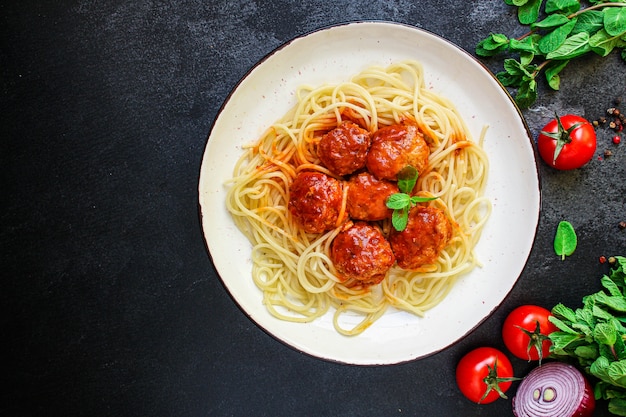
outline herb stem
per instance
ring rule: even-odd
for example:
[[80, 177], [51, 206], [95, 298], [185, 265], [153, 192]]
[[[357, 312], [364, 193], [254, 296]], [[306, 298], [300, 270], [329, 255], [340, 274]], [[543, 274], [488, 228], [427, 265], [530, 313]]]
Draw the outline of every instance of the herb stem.
[[600, 3], [581, 9], [576, 12], [571, 14], [572, 15], [566, 16], [570, 19], [571, 19], [578, 16], [587, 11], [599, 9], [605, 7], [626, 7], [626, 3], [614, 2], [609, 2], [605, 3]]

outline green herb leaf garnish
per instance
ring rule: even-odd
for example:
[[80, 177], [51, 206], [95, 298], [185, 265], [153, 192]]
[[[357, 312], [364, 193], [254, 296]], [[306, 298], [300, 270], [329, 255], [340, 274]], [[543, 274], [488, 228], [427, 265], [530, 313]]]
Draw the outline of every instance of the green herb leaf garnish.
[[408, 165], [398, 173], [398, 187], [401, 192], [392, 194], [388, 199], [386, 203], [387, 207], [394, 210], [392, 214], [392, 226], [398, 231], [403, 231], [406, 227], [408, 223], [408, 218], [409, 210], [418, 203], [431, 201], [439, 197], [428, 197], [410, 196], [416, 184], [418, 176], [418, 171], [412, 166]]
[[561, 256], [561, 259], [564, 260], [566, 256], [572, 255], [576, 248], [577, 244], [577, 236], [572, 224], [566, 221], [561, 221], [558, 225], [554, 241], [554, 249], [557, 255]]
[[492, 33], [478, 42], [475, 51], [478, 56], [485, 57], [503, 56], [503, 71], [497, 72], [496, 76], [504, 86], [515, 90], [515, 100], [521, 108], [530, 107], [536, 100], [538, 75], [543, 72], [549, 87], [557, 91], [560, 87], [560, 78], [557, 74], [572, 60], [580, 56], [593, 53], [605, 57], [614, 50], [621, 50], [621, 57], [626, 61], [626, 0], [590, 0], [591, 5], [583, 8], [580, 0], [503, 0], [507, 4], [517, 8], [517, 21], [528, 28], [528, 33], [516, 38], [509, 38], [506, 34]]
[[555, 306], [549, 319], [559, 329], [547, 335], [552, 343], [550, 351], [552, 360], [573, 361], [579, 365], [581, 369], [598, 380], [594, 388], [596, 398], [608, 399], [608, 409], [615, 415], [626, 415], [626, 328], [624, 324], [626, 320], [626, 257], [622, 256], [609, 257], [610, 270], [601, 278], [602, 290], [582, 297], [582, 306], [574, 309], [561, 304]]

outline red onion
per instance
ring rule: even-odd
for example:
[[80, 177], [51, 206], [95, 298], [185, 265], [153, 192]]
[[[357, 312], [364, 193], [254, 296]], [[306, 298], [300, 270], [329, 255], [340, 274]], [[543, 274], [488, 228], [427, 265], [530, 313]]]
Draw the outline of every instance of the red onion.
[[592, 387], [579, 370], [572, 366], [561, 362], [550, 362], [536, 368], [529, 373], [520, 384], [512, 401], [513, 413], [516, 417], [591, 417], [595, 404]]

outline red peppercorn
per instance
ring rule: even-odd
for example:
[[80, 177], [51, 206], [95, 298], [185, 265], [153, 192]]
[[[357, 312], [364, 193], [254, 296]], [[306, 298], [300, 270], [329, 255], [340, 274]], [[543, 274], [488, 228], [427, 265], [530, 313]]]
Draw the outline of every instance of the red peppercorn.
[[600, 256], [599, 258], [599, 262], [602, 264], [606, 263], [607, 260], [605, 256]]
[[612, 142], [615, 144], [619, 144], [621, 141], [621, 139], [619, 135], [615, 135], [612, 139]]

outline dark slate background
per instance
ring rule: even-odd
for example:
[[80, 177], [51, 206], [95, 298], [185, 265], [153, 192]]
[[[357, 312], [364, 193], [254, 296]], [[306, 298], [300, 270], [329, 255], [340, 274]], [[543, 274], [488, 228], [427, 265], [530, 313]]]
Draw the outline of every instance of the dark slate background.
[[[626, 232], [616, 225], [626, 219], [626, 143], [611, 145], [609, 133], [600, 129], [597, 155], [584, 169], [560, 173], [541, 165], [543, 208], [536, 241], [527, 266], [511, 294], [490, 318], [455, 346], [422, 360], [386, 367], [357, 367], [324, 362], [291, 349], [259, 329], [236, 306], [221, 283], [205, 249], [198, 215], [197, 184], [203, 150], [213, 121], [232, 88], [258, 60], [292, 38], [332, 24], [358, 20], [384, 20], [405, 23], [429, 30], [472, 52], [477, 42], [491, 31], [521, 36], [525, 31], [503, 0], [451, 1], [434, 0], [306, 1], [179, 0], [41, 1], [25, 0], [0, 4], [0, 115], [1, 222], [2, 310], [3, 379], [8, 383], [1, 391], [0, 415], [12, 416], [511, 416], [511, 401], [478, 406], [461, 397], [454, 383], [454, 368], [463, 353], [482, 344], [504, 348], [498, 332], [506, 314], [519, 304], [532, 303], [550, 308], [560, 301], [577, 308], [583, 295], [596, 291], [605, 268], [597, 259], [602, 255], [626, 254]], [[617, 95], [626, 96], [626, 66], [615, 52], [606, 58], [584, 57], [562, 72], [562, 91], [551, 92], [540, 82], [540, 100], [524, 114], [534, 135], [553, 114], [575, 112], [591, 119], [602, 116]], [[580, 236], [576, 253], [562, 263], [553, 253], [552, 240], [557, 222], [571, 220]], [[524, 375], [533, 365], [513, 359], [517, 375]], [[501, 60], [482, 60], [493, 71], [500, 70]], [[600, 402], [596, 416], [607, 416], [606, 404]], [[614, 156], [603, 158], [604, 149], [612, 149]]]

